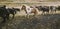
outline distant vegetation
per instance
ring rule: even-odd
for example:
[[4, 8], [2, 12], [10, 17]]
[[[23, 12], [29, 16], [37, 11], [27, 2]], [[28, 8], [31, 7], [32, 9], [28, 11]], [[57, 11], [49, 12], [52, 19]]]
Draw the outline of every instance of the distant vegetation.
[[[37, 2], [55, 2], [60, 1], [60, 0], [30, 0], [32, 2], [36, 1]], [[15, 2], [16, 0], [4, 0], [0, 0], [0, 2]], [[29, 0], [17, 0], [18, 1], [23, 2], [29, 2]]]

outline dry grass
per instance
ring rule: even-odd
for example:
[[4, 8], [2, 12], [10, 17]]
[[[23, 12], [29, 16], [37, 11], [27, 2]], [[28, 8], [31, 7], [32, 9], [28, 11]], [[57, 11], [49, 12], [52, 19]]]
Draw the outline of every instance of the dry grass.
[[[30, 18], [28, 18], [24, 16], [23, 15], [25, 15], [24, 11], [23, 14], [22, 13], [21, 11], [20, 13], [16, 14], [15, 18], [13, 19], [8, 20], [5, 23], [0, 23], [0, 29], [60, 29], [60, 11], [58, 11], [56, 13], [53, 13], [53, 14], [52, 13], [46, 14], [45, 15], [37, 15], [35, 18], [34, 16], [30, 16]], [[14, 6], [13, 6], [13, 4], [11, 5], [11, 4], [8, 5], [8, 4], [6, 4], [7, 6], [11, 6], [11, 7], [18, 6], [17, 4], [16, 5], [14, 4]], [[27, 5], [36, 5], [36, 4], [27, 4]], [[0, 19], [0, 22], [2, 22], [2, 19]], [[21, 5], [19, 4], [20, 7], [22, 4]], [[38, 4], [37, 4], [38, 5]], [[22, 15], [22, 16], [21, 15]]]
[[39, 15], [35, 17], [34, 16], [30, 16], [30, 18], [29, 18], [22, 16], [18, 16], [13, 19], [8, 20], [7, 22], [2, 24], [1, 26], [0, 24], [0, 29], [2, 27], [4, 29], [60, 29], [59, 26], [60, 28], [60, 14], [48, 14], [44, 15]]

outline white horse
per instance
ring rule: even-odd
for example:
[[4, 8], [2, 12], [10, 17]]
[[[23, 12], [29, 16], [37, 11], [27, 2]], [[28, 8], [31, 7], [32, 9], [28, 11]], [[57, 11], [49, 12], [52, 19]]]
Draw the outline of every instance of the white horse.
[[36, 8], [30, 8], [30, 6], [24, 5], [23, 5], [21, 9], [21, 10], [25, 10], [26, 13], [29, 19], [29, 14], [34, 13], [34, 16], [38, 14], [38, 9]]

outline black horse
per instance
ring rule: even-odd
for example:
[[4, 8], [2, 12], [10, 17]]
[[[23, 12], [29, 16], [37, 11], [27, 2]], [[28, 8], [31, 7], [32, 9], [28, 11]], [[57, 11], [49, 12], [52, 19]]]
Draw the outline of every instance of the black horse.
[[6, 9], [6, 5], [2, 5], [4, 6], [0, 7], [0, 18], [1, 16], [3, 18], [3, 22], [7, 21], [5, 20], [10, 18], [9, 17], [8, 15], [9, 13]]
[[57, 8], [56, 6], [50, 6], [50, 9], [52, 13], [53, 11], [56, 12]]
[[46, 12], [49, 12], [49, 7], [48, 6], [44, 6], [40, 9], [44, 12], [42, 13]]
[[48, 12], [49, 14], [49, 6], [38, 6], [36, 7], [40, 12], [41, 10], [44, 14], [44, 12]]
[[58, 5], [57, 10], [60, 11], [60, 6], [59, 7]]
[[7, 11], [8, 9], [9, 13], [8, 15], [12, 14], [13, 15], [12, 19], [14, 19], [14, 17], [18, 10], [19, 11], [21, 10], [18, 8], [8, 8]]
[[5, 21], [9, 19], [9, 15], [12, 14], [14, 19], [14, 16], [18, 10], [19, 11], [21, 10], [18, 8], [6, 8], [6, 5], [2, 5], [4, 6], [0, 7], [0, 17], [4, 18], [3, 19], [3, 22], [7, 22]]

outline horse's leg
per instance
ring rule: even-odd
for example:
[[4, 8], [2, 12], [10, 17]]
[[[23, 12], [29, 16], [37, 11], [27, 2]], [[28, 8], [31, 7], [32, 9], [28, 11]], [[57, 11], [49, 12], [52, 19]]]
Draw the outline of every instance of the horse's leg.
[[9, 20], [9, 14], [6, 15], [7, 20]]
[[36, 17], [36, 16], [35, 12], [33, 16]]
[[7, 15], [3, 17], [1, 18], [3, 18], [3, 22], [1, 23], [7, 22], [5, 21], [9, 20], [9, 16]]
[[53, 10], [51, 10], [51, 14], [53, 14]]
[[32, 16], [36, 17], [38, 13], [37, 11], [33, 13], [35, 14]]
[[16, 13], [16, 10], [13, 14], [12, 12], [13, 16], [12, 18], [13, 20]]
[[48, 10], [48, 15], [50, 13]]
[[49, 14], [49, 12], [48, 10], [46, 14]]
[[56, 14], [56, 9], [55, 12]]
[[2, 17], [3, 19], [2, 23], [6, 22], [6, 18], [4, 17]]
[[44, 12], [44, 11], [42, 11], [42, 15], [46, 14]]
[[14, 19], [15, 14], [14, 13], [12, 19]]
[[29, 14], [27, 14], [27, 18], [29, 18]]

